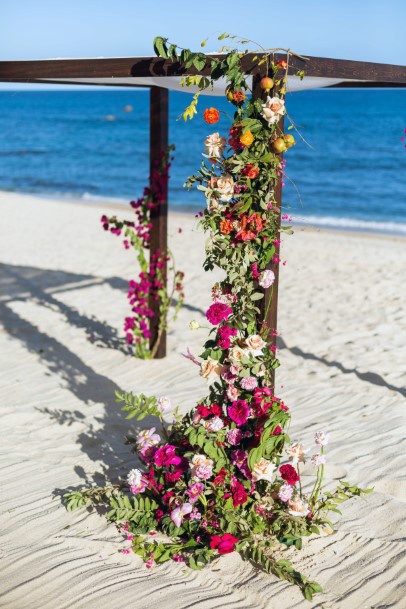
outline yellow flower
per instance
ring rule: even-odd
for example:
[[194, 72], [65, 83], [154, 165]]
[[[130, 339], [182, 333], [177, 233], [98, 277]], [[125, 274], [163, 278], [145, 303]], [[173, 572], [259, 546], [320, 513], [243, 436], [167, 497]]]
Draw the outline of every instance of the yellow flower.
[[250, 146], [253, 142], [254, 141], [254, 137], [251, 131], [249, 130], [245, 131], [240, 137], [240, 142], [246, 146]]

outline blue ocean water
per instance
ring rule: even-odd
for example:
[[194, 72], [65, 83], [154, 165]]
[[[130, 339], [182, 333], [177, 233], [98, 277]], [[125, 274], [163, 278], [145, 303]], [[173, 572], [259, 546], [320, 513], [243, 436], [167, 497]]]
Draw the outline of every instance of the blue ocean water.
[[[406, 90], [359, 90], [306, 91], [288, 94], [287, 109], [307, 143], [297, 137], [298, 145], [286, 154], [288, 177], [284, 193], [284, 207], [298, 221], [311, 224], [406, 233], [406, 149], [400, 140], [406, 126]], [[6, 190], [88, 200], [107, 197], [123, 201], [139, 196], [148, 178], [148, 149], [149, 143], [148, 90], [118, 90], [54, 91], [0, 91], [0, 190]], [[201, 115], [204, 108], [211, 104], [229, 113], [231, 108], [223, 98], [202, 98], [199, 115], [190, 123], [175, 120], [189, 101], [189, 93], [170, 92], [170, 141], [176, 145], [175, 160], [171, 171], [170, 204], [173, 208], [201, 209], [205, 203], [199, 191], [186, 191], [182, 186], [185, 178], [200, 165], [203, 141], [207, 133], [218, 130], [226, 134], [230, 123], [224, 116], [215, 128], [205, 125]], [[126, 104], [134, 107], [130, 113], [123, 110]], [[106, 120], [107, 115], [114, 116], [115, 120]]]

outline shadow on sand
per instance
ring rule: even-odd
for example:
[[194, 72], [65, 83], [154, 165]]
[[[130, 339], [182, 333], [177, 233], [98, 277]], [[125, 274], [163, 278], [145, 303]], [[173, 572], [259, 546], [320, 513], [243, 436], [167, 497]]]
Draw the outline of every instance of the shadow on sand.
[[[5, 331], [13, 338], [21, 342], [28, 351], [37, 355], [48, 371], [59, 379], [64, 386], [82, 402], [90, 405], [95, 402], [106, 404], [103, 412], [96, 420], [95, 424], [90, 423], [85, 431], [79, 434], [77, 441], [83, 451], [93, 461], [101, 462], [101, 472], [89, 479], [83, 468], [76, 466], [75, 471], [85, 482], [101, 484], [108, 479], [115, 479], [131, 457], [129, 448], [124, 445], [125, 423], [119, 408], [114, 406], [114, 392], [118, 387], [109, 377], [97, 372], [83, 361], [79, 356], [52, 336], [52, 327], [45, 333], [13, 310], [11, 303], [30, 301], [62, 314], [70, 325], [83, 330], [87, 336], [92, 336], [96, 347], [115, 349], [128, 353], [116, 330], [103, 321], [85, 315], [58, 299], [58, 293], [82, 289], [95, 285], [108, 284], [114, 289], [125, 291], [127, 283], [118, 277], [106, 278], [28, 267], [0, 264], [0, 319]], [[288, 348], [282, 341], [281, 346], [288, 349], [296, 356], [317, 361], [329, 367], [334, 367], [344, 374], [355, 374], [361, 381], [385, 387], [405, 396], [405, 391], [388, 383], [376, 373], [361, 373], [354, 369], [348, 369], [338, 362], [331, 362], [312, 353], [303, 352], [299, 347]], [[64, 410], [58, 402], [58, 408], [36, 408], [42, 413], [62, 425], [71, 425], [76, 422], [86, 423], [86, 415], [77, 410]], [[142, 426], [150, 426], [152, 422], [145, 419]]]

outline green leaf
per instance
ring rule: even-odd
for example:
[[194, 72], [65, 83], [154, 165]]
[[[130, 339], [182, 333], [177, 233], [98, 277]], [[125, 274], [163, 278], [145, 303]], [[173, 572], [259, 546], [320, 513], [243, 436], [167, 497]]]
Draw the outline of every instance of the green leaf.
[[153, 44], [154, 51], [157, 56], [166, 59], [168, 59], [168, 52], [166, 44], [168, 40], [169, 39], [165, 38], [159, 36], [154, 39]]

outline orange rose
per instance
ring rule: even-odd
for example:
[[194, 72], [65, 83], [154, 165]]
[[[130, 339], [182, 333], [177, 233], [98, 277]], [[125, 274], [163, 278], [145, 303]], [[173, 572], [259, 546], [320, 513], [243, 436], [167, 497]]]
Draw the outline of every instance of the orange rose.
[[240, 103], [244, 101], [246, 98], [246, 96], [242, 91], [238, 90], [233, 92], [233, 99], [236, 103]]
[[220, 115], [219, 111], [213, 107], [204, 110], [203, 116], [205, 121], [209, 124], [213, 124], [219, 121]]
[[220, 222], [220, 232], [224, 235], [229, 235], [232, 229], [232, 225], [230, 221], [231, 220], [225, 219]]
[[253, 143], [254, 139], [254, 137], [250, 130], [248, 130], [240, 136], [239, 141], [243, 144], [248, 147]]

